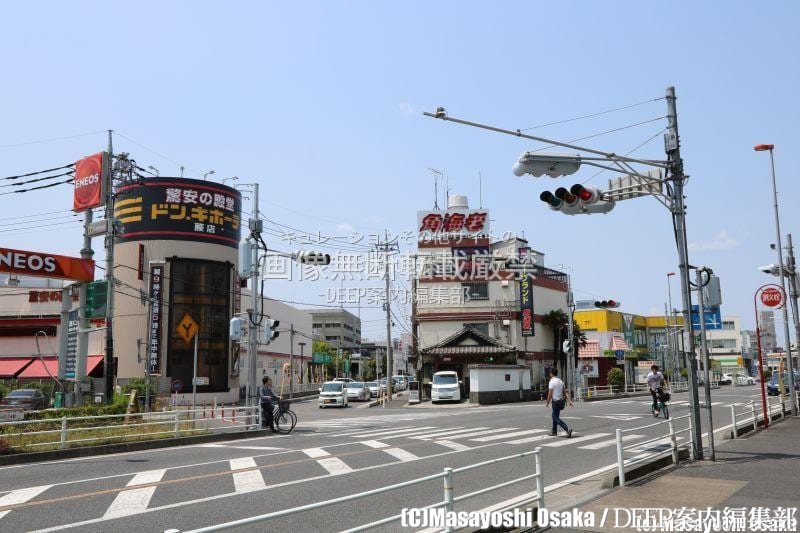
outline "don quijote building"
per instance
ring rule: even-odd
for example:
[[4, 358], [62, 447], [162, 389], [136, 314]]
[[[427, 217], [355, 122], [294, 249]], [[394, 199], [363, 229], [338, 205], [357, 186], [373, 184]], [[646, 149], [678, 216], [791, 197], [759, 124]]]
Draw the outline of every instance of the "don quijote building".
[[418, 377], [425, 383], [436, 371], [455, 370], [463, 381], [465, 392], [469, 393], [472, 371], [488, 366], [525, 367], [530, 374], [530, 383], [535, 388], [544, 385], [546, 369], [554, 364], [554, 331], [542, 323], [543, 316], [555, 308], [567, 312], [568, 279], [565, 273], [544, 267], [544, 253], [533, 250], [525, 239], [514, 236], [492, 239], [489, 212], [485, 209], [470, 209], [465, 196], [450, 196], [447, 210], [419, 211], [418, 262], [416, 272], [416, 296], [413, 317], [416, 328], [415, 346], [411, 357], [418, 369]]

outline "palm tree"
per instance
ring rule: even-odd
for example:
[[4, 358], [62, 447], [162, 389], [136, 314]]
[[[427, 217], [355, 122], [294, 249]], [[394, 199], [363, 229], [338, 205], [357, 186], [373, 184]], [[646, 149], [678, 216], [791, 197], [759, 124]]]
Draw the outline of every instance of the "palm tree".
[[553, 346], [554, 364], [561, 369], [563, 376], [563, 371], [566, 367], [566, 355], [562, 349], [563, 339], [567, 338], [568, 334], [568, 328], [569, 318], [566, 312], [560, 309], [553, 309], [544, 315], [542, 319], [542, 324], [551, 327], [553, 331]]

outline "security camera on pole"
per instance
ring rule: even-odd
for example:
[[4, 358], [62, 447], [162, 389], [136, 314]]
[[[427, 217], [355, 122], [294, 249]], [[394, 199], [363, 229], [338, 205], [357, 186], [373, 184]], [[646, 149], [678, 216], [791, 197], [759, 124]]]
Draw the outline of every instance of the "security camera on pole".
[[[609, 181], [609, 189], [604, 192], [578, 183], [569, 189], [560, 188], [554, 193], [544, 193], [539, 197], [553, 209], [569, 215], [580, 214], [607, 213], [613, 209], [615, 202], [645, 196], [653, 197], [670, 211], [676, 240], [680, 270], [684, 320], [684, 348], [689, 364], [690, 413], [693, 427], [692, 438], [692, 450], [694, 459], [702, 459], [703, 453], [697, 384], [697, 366], [692, 339], [691, 320], [691, 301], [688, 254], [685, 225], [684, 185], [687, 179], [680, 154], [680, 141], [677, 124], [676, 98], [674, 87], [668, 87], [666, 92], [668, 132], [664, 137], [667, 160], [645, 160], [592, 149], [526, 134], [518, 130], [504, 129], [450, 117], [444, 108], [439, 106], [434, 113], [424, 112], [425, 116], [475, 127], [591, 154], [589, 157], [578, 154], [545, 154], [538, 152], [525, 152], [513, 167], [514, 175], [530, 174], [537, 177], [546, 174], [552, 178], [573, 174], [584, 164], [608, 170], [621, 171], [623, 176]], [[638, 172], [632, 165], [642, 165], [652, 169], [645, 172]]]

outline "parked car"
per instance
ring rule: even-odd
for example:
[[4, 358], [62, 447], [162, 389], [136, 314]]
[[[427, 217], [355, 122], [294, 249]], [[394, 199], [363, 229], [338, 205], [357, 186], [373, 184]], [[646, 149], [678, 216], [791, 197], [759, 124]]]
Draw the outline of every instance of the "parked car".
[[[778, 374], [774, 373], [766, 384], [766, 390], [768, 395], [775, 396], [779, 395], [779, 387]], [[794, 379], [795, 391], [800, 390], [800, 371], [794, 371]], [[782, 376], [783, 380], [784, 390], [788, 392], [788, 372], [783, 372]]]
[[367, 401], [370, 399], [371, 395], [370, 389], [366, 385], [364, 382], [352, 381], [346, 384], [346, 386], [348, 401], [352, 400], [359, 401]]
[[354, 381], [353, 379], [349, 378], [339, 377], [341, 378], [336, 378], [332, 381], [337, 382], [349, 383]]
[[733, 381], [733, 377], [732, 374], [728, 373], [724, 373], [719, 379], [719, 384], [722, 385], [731, 385]]
[[348, 403], [348, 395], [345, 383], [336, 381], [332, 381], [328, 382], [325, 382], [320, 390], [320, 392], [318, 400], [319, 408], [334, 406], [347, 407]]
[[458, 374], [454, 371], [442, 371], [434, 373], [433, 377], [431, 391], [431, 403], [447, 400], [452, 401], [461, 401], [461, 393], [460, 388], [461, 382], [458, 377]]
[[377, 397], [385, 390], [385, 386], [381, 383], [376, 381], [366, 382], [366, 386], [369, 388], [371, 397]]
[[407, 386], [407, 377], [403, 375], [393, 376], [393, 385], [397, 391], [402, 391], [406, 390]]
[[0, 401], [0, 407], [9, 407], [20, 408], [26, 410], [36, 410], [48, 408], [49, 401], [48, 397], [38, 389], [18, 389], [11, 392]]

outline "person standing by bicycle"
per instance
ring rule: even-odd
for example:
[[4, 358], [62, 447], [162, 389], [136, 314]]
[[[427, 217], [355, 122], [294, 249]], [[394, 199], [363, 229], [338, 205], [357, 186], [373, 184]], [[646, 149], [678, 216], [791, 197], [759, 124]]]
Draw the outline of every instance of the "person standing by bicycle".
[[558, 425], [565, 430], [568, 439], [572, 436], [572, 431], [563, 420], [560, 419], [560, 411], [564, 409], [568, 403], [571, 408], [573, 405], [568, 392], [563, 381], [557, 377], [558, 370], [554, 366], [550, 370], [550, 379], [548, 387], [548, 394], [545, 406], [549, 406], [552, 400], [552, 430], [551, 435], [556, 437]]
[[280, 401], [280, 398], [272, 391], [272, 381], [270, 377], [264, 376], [262, 380], [262, 385], [259, 389], [259, 394], [262, 413], [262, 428], [269, 427], [274, 432], [275, 432], [272, 400]]
[[651, 371], [646, 378], [653, 400], [652, 409], [654, 416], [657, 416], [659, 411], [659, 398], [663, 393], [663, 389], [668, 386], [666, 379], [659, 369], [658, 365], [651, 365]]

